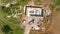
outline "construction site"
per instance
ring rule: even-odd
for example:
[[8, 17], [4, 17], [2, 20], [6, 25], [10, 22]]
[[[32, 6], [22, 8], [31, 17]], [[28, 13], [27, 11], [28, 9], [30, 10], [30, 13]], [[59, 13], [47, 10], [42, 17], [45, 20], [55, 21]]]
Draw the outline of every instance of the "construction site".
[[25, 28], [24, 34], [51, 34], [49, 32], [51, 29], [53, 25], [54, 21], [54, 17], [56, 8], [54, 7], [56, 7], [53, 1], [51, 3], [51, 0], [42, 0], [39, 2], [34, 2], [34, 0], [32, 0], [29, 2], [28, 3], [24, 8], [24, 17], [23, 17], [21, 26], [24, 30]]
[[60, 34], [60, 0], [0, 0], [0, 34]]

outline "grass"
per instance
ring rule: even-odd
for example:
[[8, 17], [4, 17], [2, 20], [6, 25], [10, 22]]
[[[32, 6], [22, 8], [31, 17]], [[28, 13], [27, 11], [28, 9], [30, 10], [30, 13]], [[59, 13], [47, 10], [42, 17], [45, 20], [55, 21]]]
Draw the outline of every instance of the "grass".
[[60, 11], [60, 7], [56, 9], [59, 13]]
[[11, 0], [2, 0], [3, 3], [6, 4], [11, 2]]
[[56, 1], [56, 5], [60, 5], [60, 0], [56, 0], [55, 3]]
[[29, 4], [27, 3], [31, 0], [18, 0], [17, 3], [18, 4], [22, 6], [25, 6], [27, 4]]
[[[19, 22], [16, 18], [10, 17], [12, 18], [7, 18], [6, 16], [13, 14], [11, 13], [16, 13], [14, 11], [18, 6], [22, 6], [22, 7], [26, 5], [30, 0], [17, 0], [16, 3], [17, 1], [16, 5], [14, 5], [8, 8], [3, 7], [3, 9], [1, 5], [0, 7], [0, 34], [4, 34], [5, 33], [1, 31], [1, 29], [3, 26], [4, 25], [9, 25], [11, 28], [12, 29], [14, 30], [7, 33], [8, 34], [23, 34], [24, 33], [24, 29], [20, 28], [19, 24], [21, 20], [21, 19], [20, 20]], [[2, 0], [3, 3], [6, 4], [11, 2], [11, 0]], [[23, 7], [21, 11], [23, 14]], [[20, 15], [20, 18], [23, 18], [22, 17], [22, 15]]]
[[[4, 10], [0, 7], [0, 29], [1, 33], [0, 31], [0, 34], [4, 34], [1, 30], [2, 27], [4, 25], [8, 24], [10, 26], [12, 26], [10, 27], [14, 30], [13, 31], [6, 34], [10, 34], [21, 34], [19, 33], [23, 34], [24, 30], [25, 29], [20, 28], [19, 25], [20, 22], [19, 21], [18, 22], [16, 18], [12, 18], [12, 17], [8, 20], [6, 16], [9, 15], [8, 12], [3, 12], [7, 10], [2, 11]], [[20, 15], [20, 17], [21, 17], [21, 16]]]
[[42, 2], [39, 0], [35, 0], [35, 2]]
[[[16, 0], [17, 4], [23, 6], [27, 4], [30, 0]], [[5, 4], [10, 3], [15, 1], [9, 0], [3, 0], [1, 1]]]
[[23, 31], [25, 31], [21, 28], [17, 27], [14, 29], [14, 34], [24, 34]]
[[4, 32], [1, 31], [1, 27], [6, 24], [8, 24], [10, 26], [12, 26], [10, 27], [14, 30], [10, 32], [7, 34], [10, 34], [12, 32], [14, 34], [23, 34], [24, 31], [25, 30], [13, 24], [9, 24], [4, 22], [3, 24], [3, 21], [0, 21], [0, 29], [1, 33], [0, 31], [1, 34]]
[[[4, 19], [4, 17], [0, 19], [0, 28], [4, 25], [6, 24], [10, 25], [13, 30], [13, 34], [21, 34], [19, 33], [23, 34], [24, 30], [22, 28], [18, 27], [20, 25], [18, 24], [19, 25], [14, 24], [14, 22], [18, 23], [15, 21], [13, 20], [15, 20], [17, 19], [12, 20], [14, 21], [15, 22], [9, 21], [6, 19]], [[11, 32], [7, 33], [9, 34]], [[0, 16], [1, 16], [1, 15], [0, 14]]]
[[60, 0], [55, 0], [56, 6], [59, 7], [55, 9], [57, 10], [55, 11], [60, 12], [60, 7], [57, 6], [60, 6]]

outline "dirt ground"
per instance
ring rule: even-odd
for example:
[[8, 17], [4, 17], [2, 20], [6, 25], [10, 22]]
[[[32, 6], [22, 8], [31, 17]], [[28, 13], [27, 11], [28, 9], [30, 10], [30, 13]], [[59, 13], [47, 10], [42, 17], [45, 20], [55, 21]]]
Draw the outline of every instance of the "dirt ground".
[[55, 14], [54, 21], [51, 31], [52, 34], [60, 34], [60, 12], [56, 12]]
[[[52, 28], [51, 29], [48, 33], [49, 34], [60, 34], [60, 12], [55, 12], [54, 21], [53, 25], [52, 23]], [[35, 32], [35, 34], [36, 34], [36, 33]], [[47, 33], [46, 33], [46, 34], [47, 34]]]
[[[55, 15], [54, 20], [54, 24], [53, 22], [51, 30], [47, 33], [44, 34], [60, 34], [60, 12], [56, 12]], [[30, 34], [39, 34], [37, 33], [42, 34], [38, 32], [40, 31], [33, 31], [35, 32]]]

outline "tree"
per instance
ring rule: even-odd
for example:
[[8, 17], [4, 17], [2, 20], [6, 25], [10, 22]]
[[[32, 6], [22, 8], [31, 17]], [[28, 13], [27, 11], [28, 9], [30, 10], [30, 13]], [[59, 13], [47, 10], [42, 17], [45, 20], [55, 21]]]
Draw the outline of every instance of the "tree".
[[2, 32], [7, 33], [10, 31], [11, 31], [11, 27], [8, 25], [4, 25], [2, 28]]

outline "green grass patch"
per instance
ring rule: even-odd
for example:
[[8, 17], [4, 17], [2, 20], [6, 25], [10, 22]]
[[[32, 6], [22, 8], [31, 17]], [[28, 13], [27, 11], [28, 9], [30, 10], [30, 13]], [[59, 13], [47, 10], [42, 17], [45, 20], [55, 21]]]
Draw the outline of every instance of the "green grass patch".
[[58, 11], [56, 12], [60, 12], [60, 8], [55, 9]]
[[22, 6], [26, 5], [26, 3], [27, 5], [30, 0], [18, 0], [17, 3], [18, 4]]
[[2, 0], [2, 2], [6, 4], [11, 2], [11, 0]]
[[[0, 30], [1, 32], [0, 32], [0, 34], [4, 33], [1, 31], [1, 28], [3, 25], [6, 25], [6, 24], [12, 27], [11, 28], [13, 29], [13, 31], [11, 31], [5, 34], [23, 34], [24, 33], [24, 29], [23, 29], [19, 27], [19, 24], [20, 22], [16, 18], [12, 18], [12, 17], [8, 20], [6, 16], [9, 15], [9, 12], [7, 12], [7, 11], [10, 11], [7, 8], [2, 9], [2, 7], [0, 6], [0, 17], [1, 19], [0, 19]], [[11, 13], [14, 13], [14, 12], [11, 12]], [[11, 10], [12, 8], [10, 8]], [[6, 12], [5, 12], [6, 11]], [[22, 15], [21, 16], [22, 16]], [[17, 25], [16, 25], [17, 24]]]
[[60, 5], [60, 0], [55, 0], [56, 4], [56, 5]]
[[14, 31], [14, 34], [24, 34], [24, 29], [18, 27], [18, 26], [14, 29], [13, 33]]
[[39, 0], [35, 0], [35, 2], [42, 2]]
[[[18, 5], [19, 5], [23, 6], [27, 4], [30, 0], [16, 0], [17, 4]], [[3, 0], [1, 1], [5, 4], [10, 3], [15, 1], [9, 0]]]

